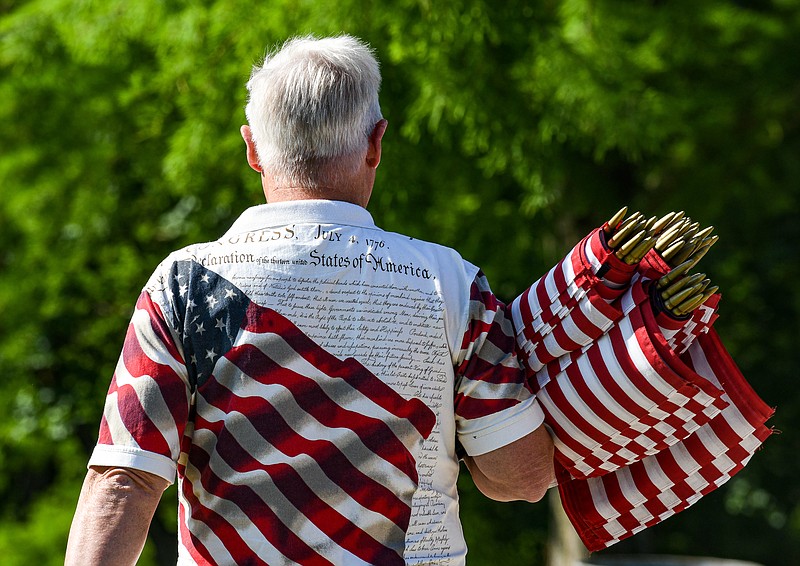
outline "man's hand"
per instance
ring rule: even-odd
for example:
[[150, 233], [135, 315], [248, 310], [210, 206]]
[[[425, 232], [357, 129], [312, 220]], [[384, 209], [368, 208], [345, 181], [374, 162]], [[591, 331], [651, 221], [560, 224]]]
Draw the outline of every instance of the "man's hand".
[[540, 426], [532, 433], [506, 446], [479, 456], [465, 457], [465, 462], [473, 478], [475, 484], [483, 494], [492, 499], [499, 501], [525, 500], [531, 502], [538, 502], [554, 482], [553, 454], [554, 450], [552, 439], [544, 426]]
[[87, 473], [71, 528], [64, 566], [121, 565], [135, 564], [143, 548], [150, 523], [163, 491], [168, 487], [169, 482], [158, 476], [138, 470], [126, 468], [91, 467]]

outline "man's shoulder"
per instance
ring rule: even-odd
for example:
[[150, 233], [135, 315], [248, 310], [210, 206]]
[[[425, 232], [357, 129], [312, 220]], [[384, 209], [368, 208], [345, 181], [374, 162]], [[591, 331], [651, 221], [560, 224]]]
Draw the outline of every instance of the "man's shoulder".
[[402, 233], [383, 230], [379, 230], [387, 240], [391, 240], [396, 244], [407, 246], [412, 249], [417, 249], [421, 252], [428, 253], [431, 257], [446, 258], [455, 261], [464, 262], [467, 266], [472, 266], [471, 262], [463, 258], [459, 251], [449, 246], [432, 241], [421, 239]]
[[166, 256], [163, 260], [158, 263], [144, 288], [151, 292], [165, 289], [169, 286], [170, 274], [174, 274], [177, 268], [177, 265], [183, 262], [193, 262], [202, 263], [201, 256], [211, 248], [220, 245], [219, 241], [193, 243], [173, 251]]

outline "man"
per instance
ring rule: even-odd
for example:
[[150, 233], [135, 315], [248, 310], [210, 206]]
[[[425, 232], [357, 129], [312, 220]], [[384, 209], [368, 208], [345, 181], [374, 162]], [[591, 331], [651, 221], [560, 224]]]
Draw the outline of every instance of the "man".
[[179, 564], [464, 564], [466, 547], [458, 517], [458, 448], [481, 492], [494, 499], [538, 501], [553, 482], [553, 446], [536, 399], [528, 387], [515, 355], [514, 334], [506, 307], [493, 296], [482, 273], [453, 250], [378, 229], [367, 211], [387, 123], [380, 114], [378, 64], [368, 48], [350, 36], [293, 39], [252, 72], [243, 134], [250, 166], [260, 173], [267, 204], [248, 209], [220, 240], [175, 251], [158, 267], [139, 298], [108, 395], [98, 441], [80, 497], [67, 548], [67, 564], [131, 564], [138, 558], [161, 493], [177, 477], [179, 492]]

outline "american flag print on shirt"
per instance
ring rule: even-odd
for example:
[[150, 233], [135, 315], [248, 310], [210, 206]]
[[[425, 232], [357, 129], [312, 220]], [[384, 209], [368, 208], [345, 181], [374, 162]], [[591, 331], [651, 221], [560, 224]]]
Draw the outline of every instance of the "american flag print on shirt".
[[422, 444], [434, 427], [436, 416], [420, 399], [405, 399], [353, 358], [340, 360], [323, 349], [279, 312], [256, 304], [228, 280], [192, 261], [177, 261], [165, 286], [175, 314], [165, 322], [161, 310], [145, 293], [139, 301], [118, 372], [131, 375], [125, 379], [154, 381], [154, 375], [167, 374], [173, 390], [163, 391], [160, 402], [142, 402], [141, 395], [159, 395], [158, 387], [124, 389], [115, 376], [116, 402], [108, 412], [116, 417], [103, 419], [102, 444], [124, 436], [152, 438], [146, 449], [178, 461], [180, 542], [197, 564], [403, 564], [404, 539], [411, 515], [411, 501], [418, 482], [416, 462]]

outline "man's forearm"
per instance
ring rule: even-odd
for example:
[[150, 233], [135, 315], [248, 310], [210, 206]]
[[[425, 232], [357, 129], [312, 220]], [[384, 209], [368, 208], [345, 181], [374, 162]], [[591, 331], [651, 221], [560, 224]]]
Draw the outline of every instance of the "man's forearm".
[[69, 535], [65, 566], [120, 565], [135, 564], [143, 548], [150, 523], [163, 491], [170, 484], [164, 479], [149, 473], [127, 468], [92, 468], [87, 473]]

